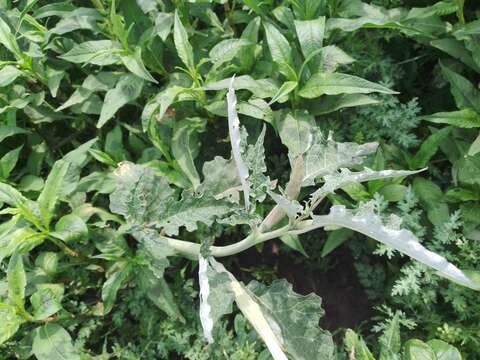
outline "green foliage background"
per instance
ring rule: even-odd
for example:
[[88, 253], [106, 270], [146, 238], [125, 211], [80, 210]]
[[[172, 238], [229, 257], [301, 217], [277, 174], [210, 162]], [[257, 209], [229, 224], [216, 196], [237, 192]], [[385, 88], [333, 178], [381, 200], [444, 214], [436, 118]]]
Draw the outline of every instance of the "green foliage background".
[[[200, 244], [228, 245], [241, 240], [276, 203], [267, 193], [272, 181], [284, 186], [288, 181], [293, 152], [303, 153], [304, 138], [296, 142], [289, 137], [289, 120], [300, 127], [315, 123], [325, 135], [331, 130], [336, 141], [379, 142], [379, 150], [367, 158], [365, 165], [374, 170], [429, 168], [413, 176], [350, 184], [327, 196], [328, 203], [355, 208], [368, 201], [385, 220], [393, 213], [429, 248], [464, 270], [480, 270], [480, 43], [480, 6], [473, 0], [418, 1], [414, 0], [343, 1], [339, 0], [166, 0], [18, 1], [0, 0], [0, 231], [0, 359], [271, 359], [262, 341], [238, 309], [218, 322], [214, 344], [206, 341], [198, 313], [198, 263], [161, 253], [154, 262], [139, 237], [148, 237], [148, 229], [136, 237], [127, 226], [147, 223], [154, 216], [139, 209], [115, 210], [113, 193], [120, 188], [115, 175], [129, 163], [142, 164], [146, 169], [144, 181], [163, 181], [145, 191], [162, 200], [153, 213], [175, 219], [162, 224], [162, 233]], [[319, 324], [334, 334], [336, 359], [478, 359], [480, 343], [480, 307], [477, 293], [436, 276], [432, 270], [371, 239], [343, 228], [271, 241], [226, 259], [223, 263], [244, 283], [254, 279], [267, 284], [286, 277], [298, 294], [318, 293], [327, 312]], [[215, 170], [233, 165], [218, 159], [206, 166], [215, 156], [231, 156], [225, 96], [235, 74], [240, 120], [248, 131], [247, 161], [251, 172], [253, 212], [213, 223], [222, 214], [194, 196], [212, 191], [205, 184], [216, 176]], [[179, 220], [174, 216], [187, 204], [208, 210]]]

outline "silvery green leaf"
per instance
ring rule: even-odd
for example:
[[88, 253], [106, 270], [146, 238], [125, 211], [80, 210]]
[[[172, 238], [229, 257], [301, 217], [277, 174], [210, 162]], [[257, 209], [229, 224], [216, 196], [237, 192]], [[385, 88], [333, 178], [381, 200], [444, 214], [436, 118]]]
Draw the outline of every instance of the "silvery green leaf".
[[127, 68], [130, 71], [137, 76], [145, 80], [152, 82], [156, 84], [158, 83], [156, 79], [151, 75], [145, 66], [142, 59], [141, 52], [141, 48], [137, 46], [133, 54], [129, 54], [121, 55], [121, 59], [123, 63]]
[[438, 274], [452, 281], [475, 290], [480, 291], [480, 282], [472, 275], [466, 273], [447, 261], [444, 257], [426, 249], [418, 240], [413, 233], [408, 230], [385, 225], [380, 217], [373, 211], [373, 207], [368, 203], [361, 206], [359, 210], [350, 210], [342, 205], [334, 205], [330, 210], [329, 215], [313, 216], [313, 227], [322, 227], [334, 225], [348, 228], [368, 236], [407, 255], [425, 265], [438, 271]]
[[232, 149], [232, 154], [237, 168], [238, 176], [242, 185], [246, 210], [248, 211], [250, 206], [250, 185], [248, 181], [249, 171], [244, 161], [241, 146], [240, 123], [236, 108], [237, 100], [233, 86], [236, 78], [232, 78], [231, 85], [227, 94], [228, 114], [229, 135]]
[[162, 213], [158, 213], [157, 218], [152, 224], [158, 229], [162, 229], [167, 235], [178, 235], [180, 227], [184, 226], [187, 231], [191, 232], [197, 230], [197, 222], [200, 222], [210, 227], [216, 218], [220, 218], [229, 214], [232, 210], [232, 205], [225, 201], [216, 199], [212, 197], [205, 195], [197, 198], [188, 191], [184, 191], [180, 200], [172, 200], [168, 202], [166, 210]]
[[395, 177], [400, 177], [409, 176], [423, 171], [426, 169], [421, 169], [416, 171], [396, 170], [388, 170], [376, 171], [366, 168], [362, 171], [358, 172], [352, 172], [345, 168], [343, 168], [338, 172], [330, 174], [324, 176], [324, 182], [323, 186], [310, 195], [313, 201], [334, 192], [339, 189], [350, 184]]
[[318, 327], [319, 319], [323, 316], [324, 312], [321, 306], [321, 299], [314, 293], [305, 296], [295, 293], [292, 289], [292, 285], [285, 280], [276, 280], [268, 287], [253, 280], [247, 287], [248, 291], [255, 295], [254, 299], [260, 306], [265, 317], [271, 326], [276, 336], [291, 359], [298, 360], [323, 359], [328, 360], [334, 360], [334, 344], [331, 335]]
[[241, 190], [241, 183], [237, 171], [235, 163], [232, 159], [227, 160], [221, 157], [217, 156], [212, 160], [204, 163], [203, 168], [204, 180], [201, 187], [203, 193], [210, 193], [217, 199], [225, 199], [238, 204], [240, 198], [239, 193]]
[[266, 22], [264, 25], [267, 43], [270, 51], [271, 56], [273, 60], [278, 66], [280, 72], [288, 79], [292, 81], [296, 79], [296, 75], [293, 69], [292, 64], [292, 50], [290, 45], [288, 41], [282, 34], [273, 24]]
[[199, 254], [199, 271], [198, 271], [200, 291], [200, 318], [204, 334], [210, 344], [214, 342], [213, 334], [214, 326], [222, 316], [232, 312], [232, 306], [234, 299], [233, 293], [229, 287], [230, 283], [230, 277], [224, 272], [217, 272], [211, 268], [207, 259]]
[[163, 277], [164, 271], [170, 264], [168, 258], [176, 254], [175, 250], [169, 245], [169, 239], [165, 238], [156, 231], [148, 228], [144, 228], [139, 230], [133, 230], [132, 235], [141, 243], [140, 249], [148, 255], [147, 260], [149, 261], [148, 266], [153, 273], [158, 278]]
[[291, 200], [286, 197], [283, 195], [276, 194], [275, 192], [269, 191], [268, 192], [269, 196], [274, 200], [287, 215], [290, 219], [295, 219], [299, 213], [300, 214], [303, 210], [303, 206], [302, 206], [295, 200]]
[[75, 46], [69, 51], [58, 58], [74, 63], [88, 63], [101, 66], [111, 65], [120, 61], [121, 46], [120, 43], [109, 40], [96, 40], [92, 41], [87, 41]]
[[235, 80], [233, 84], [231, 84], [231, 78], [224, 79], [213, 83], [209, 83], [199, 89], [206, 90], [219, 90], [228, 89], [232, 86], [234, 90], [241, 90], [245, 89], [253, 93], [256, 97], [261, 98], [268, 98], [274, 97], [277, 92], [278, 94], [278, 87], [273, 80], [269, 79], [259, 79], [257, 80], [248, 75], [242, 75], [244, 76], [235, 77]]
[[155, 19], [155, 25], [154, 30], [157, 35], [165, 42], [170, 33], [173, 25], [174, 23], [174, 18], [173, 14], [169, 13], [165, 13], [159, 12], [161, 13], [158, 13]]
[[324, 139], [321, 133], [317, 132], [314, 135], [314, 141], [312, 145], [305, 155], [305, 169], [304, 186], [313, 185], [316, 179], [335, 172], [341, 168], [362, 163], [366, 156], [375, 152], [379, 143], [368, 143], [360, 145], [355, 143], [348, 142], [344, 143], [338, 143], [330, 138]]
[[143, 87], [144, 80], [132, 74], [127, 74], [122, 77], [115, 87], [106, 93], [100, 116], [97, 125], [98, 128], [102, 127], [107, 121], [111, 119], [120, 108], [139, 97]]
[[174, 191], [169, 185], [165, 178], [156, 176], [153, 169], [128, 162], [122, 162], [115, 172], [116, 185], [116, 189], [110, 196], [110, 210], [114, 213], [119, 214], [124, 216], [128, 223], [135, 225], [140, 225], [145, 223], [149, 223], [155, 220], [157, 214], [161, 214], [166, 211], [167, 204], [174, 196]]
[[265, 124], [261, 132], [256, 141], [255, 144], [246, 145], [246, 130], [244, 139], [242, 139], [242, 148], [246, 165], [250, 173], [248, 179], [250, 190], [250, 195], [253, 200], [261, 202], [265, 199], [267, 190], [272, 187], [269, 177], [265, 175], [267, 168], [265, 162], [265, 151], [263, 146], [266, 130]]
[[315, 118], [305, 111], [296, 110], [292, 112], [282, 112], [275, 122], [276, 127], [279, 133], [282, 143], [289, 149], [289, 157], [293, 159], [300, 155], [304, 154], [311, 147], [313, 140], [313, 129], [315, 126]]
[[24, 309], [25, 299], [25, 290], [27, 283], [26, 273], [24, 267], [22, 255], [20, 252], [16, 251], [11, 257], [8, 266], [7, 270], [8, 292], [8, 297], [12, 304], [20, 308]]

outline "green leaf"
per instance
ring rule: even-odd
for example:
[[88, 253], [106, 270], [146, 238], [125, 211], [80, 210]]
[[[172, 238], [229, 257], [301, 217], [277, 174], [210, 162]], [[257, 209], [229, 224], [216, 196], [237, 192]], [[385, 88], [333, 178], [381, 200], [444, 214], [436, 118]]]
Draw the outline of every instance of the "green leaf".
[[270, 79], [254, 79], [248, 75], [242, 75], [244, 76], [235, 77], [235, 81], [231, 84], [232, 83], [231, 78], [224, 79], [216, 82], [210, 83], [200, 88], [202, 90], [216, 90], [229, 89], [232, 84], [235, 90], [240, 90], [244, 89], [249, 91], [253, 93], [256, 97], [261, 98], [271, 98], [275, 96], [278, 92], [278, 88], [276, 84]]
[[15, 66], [11, 65], [5, 65], [0, 71], [0, 87], [5, 87], [9, 85], [14, 82], [17, 78], [23, 74], [24, 73]]
[[227, 160], [221, 157], [217, 156], [212, 160], [204, 163], [202, 171], [205, 179], [201, 185], [201, 191], [204, 193], [209, 193], [216, 199], [227, 199], [238, 204], [240, 195], [241, 185], [238, 175], [235, 163], [232, 159]]
[[34, 330], [32, 350], [38, 360], [80, 360], [79, 352], [74, 348], [70, 334], [65, 329], [59, 325], [54, 323], [49, 323], [40, 327], [39, 327]]
[[62, 309], [61, 302], [63, 296], [64, 290], [63, 285], [57, 284], [40, 284], [42, 285], [37, 285], [37, 289], [30, 298], [30, 301], [33, 307], [34, 311], [33, 313], [35, 320], [43, 320], [53, 315]]
[[282, 112], [279, 118], [276, 119], [275, 124], [280, 136], [282, 142], [288, 149], [290, 158], [293, 159], [300, 155], [304, 154], [311, 146], [313, 142], [313, 129], [315, 126], [315, 119], [307, 111], [296, 110], [292, 112]]
[[141, 116], [142, 122], [142, 127], [144, 131], [148, 130], [150, 125], [154, 118], [158, 121], [161, 121], [169, 107], [173, 104], [178, 95], [187, 89], [182, 87], [173, 85], [175, 86], [170, 86], [163, 90], [147, 103], [144, 108]]
[[304, 57], [307, 58], [322, 48], [325, 29], [325, 17], [323, 16], [317, 19], [313, 20], [295, 20], [294, 22], [297, 35]]
[[329, 234], [327, 240], [324, 244], [322, 250], [321, 257], [324, 257], [328, 255], [352, 237], [353, 231], [349, 229], [342, 228], [342, 229], [333, 230]]
[[480, 67], [477, 65], [472, 57], [472, 55], [466, 48], [463, 42], [457, 40], [452, 38], [445, 38], [441, 39], [432, 40], [430, 43], [432, 46], [444, 52], [453, 57], [458, 59], [471, 68], [477, 72], [480, 72]]
[[324, 95], [355, 94], [365, 94], [374, 92], [388, 94], [394, 94], [398, 93], [383, 86], [355, 76], [341, 73], [316, 73], [307, 82], [304, 87], [300, 90], [299, 95], [305, 98], [315, 98]]
[[331, 113], [344, 108], [369, 105], [379, 104], [381, 102], [376, 99], [366, 95], [360, 94], [341, 94], [343, 95], [328, 96], [324, 96], [321, 101], [314, 101], [308, 105], [309, 112], [313, 115], [317, 116], [326, 114]]
[[194, 119], [185, 119], [179, 122], [175, 123], [172, 141], [172, 153], [182, 170], [193, 185], [193, 190], [196, 191], [200, 184], [200, 179], [194, 161], [199, 146], [196, 134], [204, 130], [206, 123], [203, 119], [198, 118]]
[[405, 342], [405, 360], [437, 360], [436, 356], [434, 352], [430, 346], [420, 340], [413, 339]]
[[436, 356], [436, 360], [462, 360], [462, 356], [457, 348], [441, 340], [434, 339], [427, 342], [427, 344], [434, 352]]
[[397, 184], [388, 184], [384, 186], [382, 186], [379, 190], [378, 188], [378, 193], [382, 195], [386, 201], [393, 202], [398, 202], [404, 199], [407, 191], [407, 187], [405, 185]]
[[141, 47], [136, 47], [134, 54], [122, 55], [121, 58], [122, 62], [127, 68], [127, 69], [140, 78], [157, 84], [158, 82], [148, 71], [143, 62], [141, 55]]
[[28, 131], [18, 127], [14, 126], [5, 125], [1, 125], [0, 128], [0, 142], [1, 142], [7, 138], [18, 134], [23, 134], [28, 133]]
[[432, 157], [436, 154], [440, 146], [441, 142], [449, 136], [451, 132], [451, 128], [447, 127], [434, 132], [433, 134], [429, 136], [423, 141], [421, 146], [419, 150], [414, 157], [409, 158], [408, 161], [410, 168], [419, 168], [427, 166]]
[[345, 340], [344, 338], [345, 346], [346, 350], [350, 357], [356, 360], [375, 360], [375, 359], [362, 338], [358, 335], [351, 329], [347, 329], [345, 335]]
[[62, 14], [62, 18], [53, 28], [49, 30], [50, 33], [55, 34], [61, 35], [77, 30], [90, 30], [95, 32], [99, 31], [98, 27], [96, 23], [103, 20], [103, 16], [95, 9], [91, 8], [86, 8], [80, 7], [68, 13]]
[[3, 319], [0, 323], [0, 346], [12, 337], [18, 330], [20, 326], [24, 321], [17, 315], [14, 307], [6, 304], [0, 303], [0, 319]]
[[450, 83], [451, 91], [457, 105], [461, 109], [472, 109], [479, 113], [480, 113], [480, 91], [476, 89], [472, 83], [464, 77], [453, 71], [447, 67], [441, 64], [442, 73], [446, 80]]
[[191, 74], [196, 73], [195, 67], [193, 51], [192, 47], [188, 39], [188, 35], [186, 30], [180, 18], [177, 10], [176, 9], [174, 20], [174, 42], [177, 53], [180, 58]]
[[71, 63], [88, 63], [101, 66], [105, 66], [114, 64], [120, 62], [120, 54], [122, 53], [121, 46], [118, 42], [114, 42], [110, 40], [96, 40], [92, 41], [87, 41], [75, 46], [68, 52], [58, 57]]
[[88, 229], [83, 219], [78, 216], [74, 214], [68, 214], [59, 219], [55, 226], [55, 232], [51, 233], [51, 235], [56, 237], [67, 243], [72, 242], [76, 242], [85, 239], [88, 235]]
[[7, 272], [8, 290], [8, 294], [10, 301], [18, 307], [22, 309], [24, 308], [25, 298], [25, 290], [27, 282], [23, 263], [22, 254], [19, 252], [15, 252], [11, 257], [8, 266]]
[[480, 132], [479, 134], [471, 145], [468, 151], [467, 155], [472, 157], [480, 153]]
[[298, 84], [298, 82], [294, 81], [286, 81], [288, 82], [284, 82], [277, 92], [268, 104], [269, 105], [270, 105], [278, 101], [280, 102], [284, 102], [288, 100], [287, 95], [297, 88]]
[[133, 267], [131, 263], [124, 261], [120, 262], [116, 262], [108, 272], [107, 279], [103, 285], [102, 290], [102, 298], [104, 305], [104, 314], [108, 314], [112, 309], [116, 299], [118, 291], [127, 279], [131, 272]]
[[338, 67], [342, 65], [347, 65], [355, 62], [355, 59], [353, 58], [338, 47], [333, 45], [328, 45], [330, 46], [323, 47], [320, 52], [320, 71], [330, 73], [335, 72]]
[[23, 145], [21, 145], [21, 146], [15, 149], [10, 151], [3, 156], [0, 160], [0, 178], [4, 179], [8, 179], [12, 171], [17, 163], [20, 153], [23, 147]]
[[70, 164], [69, 162], [62, 160], [57, 160], [54, 164], [48, 176], [44, 187], [37, 200], [38, 205], [41, 217], [46, 228], [48, 228], [49, 225], [53, 216], [53, 212], [58, 199], [60, 195], [59, 190], [62, 186], [65, 177], [69, 168]]
[[292, 81], [296, 80], [297, 76], [292, 66], [292, 50], [288, 41], [276, 27], [272, 24], [267, 22], [268, 23], [264, 23], [264, 27], [267, 41], [271, 56], [273, 60], [279, 67], [280, 72], [288, 79]]
[[475, 111], [471, 109], [464, 109], [464, 110], [449, 112], [442, 112], [422, 117], [422, 119], [435, 123], [443, 124], [447, 124], [458, 127], [465, 128], [476, 128], [480, 127], [480, 114]]
[[100, 117], [97, 124], [97, 128], [101, 128], [107, 121], [111, 119], [120, 108], [133, 101], [140, 96], [143, 86], [143, 80], [135, 75], [127, 74], [116, 84], [115, 88], [110, 90], [106, 93], [104, 103], [102, 107]]
[[209, 52], [209, 56], [215, 70], [225, 63], [230, 61], [236, 57], [238, 53], [242, 50], [247, 46], [252, 45], [249, 41], [245, 39], [226, 39], [217, 43]]
[[420, 201], [427, 212], [427, 218], [435, 225], [440, 226], [448, 221], [450, 216], [448, 205], [446, 204], [444, 194], [438, 185], [433, 182], [420, 177], [414, 178], [413, 188]]
[[23, 55], [19, 47], [15, 37], [12, 32], [8, 24], [0, 17], [0, 43], [8, 50], [19, 60], [23, 59]]
[[287, 234], [281, 237], [280, 236], [280, 240], [289, 247], [299, 252], [306, 257], [308, 257], [308, 256], [299, 239], [297, 235]]
[[400, 332], [399, 315], [397, 312], [383, 333], [379, 340], [380, 346], [380, 360], [390, 360], [399, 359], [399, 355], [401, 346]]

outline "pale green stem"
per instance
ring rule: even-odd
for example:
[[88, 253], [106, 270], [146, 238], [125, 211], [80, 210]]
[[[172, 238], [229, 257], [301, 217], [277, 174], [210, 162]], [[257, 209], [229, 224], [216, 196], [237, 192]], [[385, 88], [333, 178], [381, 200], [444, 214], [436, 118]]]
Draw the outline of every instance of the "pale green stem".
[[[233, 255], [241, 252], [251, 247], [269, 240], [277, 238], [286, 234], [290, 231], [290, 226], [288, 225], [267, 233], [253, 233], [242, 240], [234, 244], [223, 246], [211, 246], [210, 249], [211, 255], [215, 257], [224, 257]], [[186, 257], [190, 259], [197, 259], [200, 252], [200, 244], [190, 242], [166, 237], [161, 238], [166, 241], [171, 248], [175, 249], [178, 255]]]

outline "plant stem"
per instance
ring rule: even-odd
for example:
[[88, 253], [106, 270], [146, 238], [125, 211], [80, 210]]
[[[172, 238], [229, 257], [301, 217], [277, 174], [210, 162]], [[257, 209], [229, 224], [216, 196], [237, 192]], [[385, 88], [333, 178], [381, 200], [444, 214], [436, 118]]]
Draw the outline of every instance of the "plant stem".
[[[267, 233], [260, 233], [256, 232], [252, 233], [242, 240], [234, 244], [223, 246], [210, 246], [211, 255], [215, 257], [224, 257], [236, 254], [256, 245], [261, 243], [284, 235], [290, 231], [290, 225], [288, 225]], [[161, 238], [166, 241], [169, 246], [176, 250], [178, 255], [191, 259], [197, 259], [200, 252], [200, 244], [190, 242], [166, 237]]]

